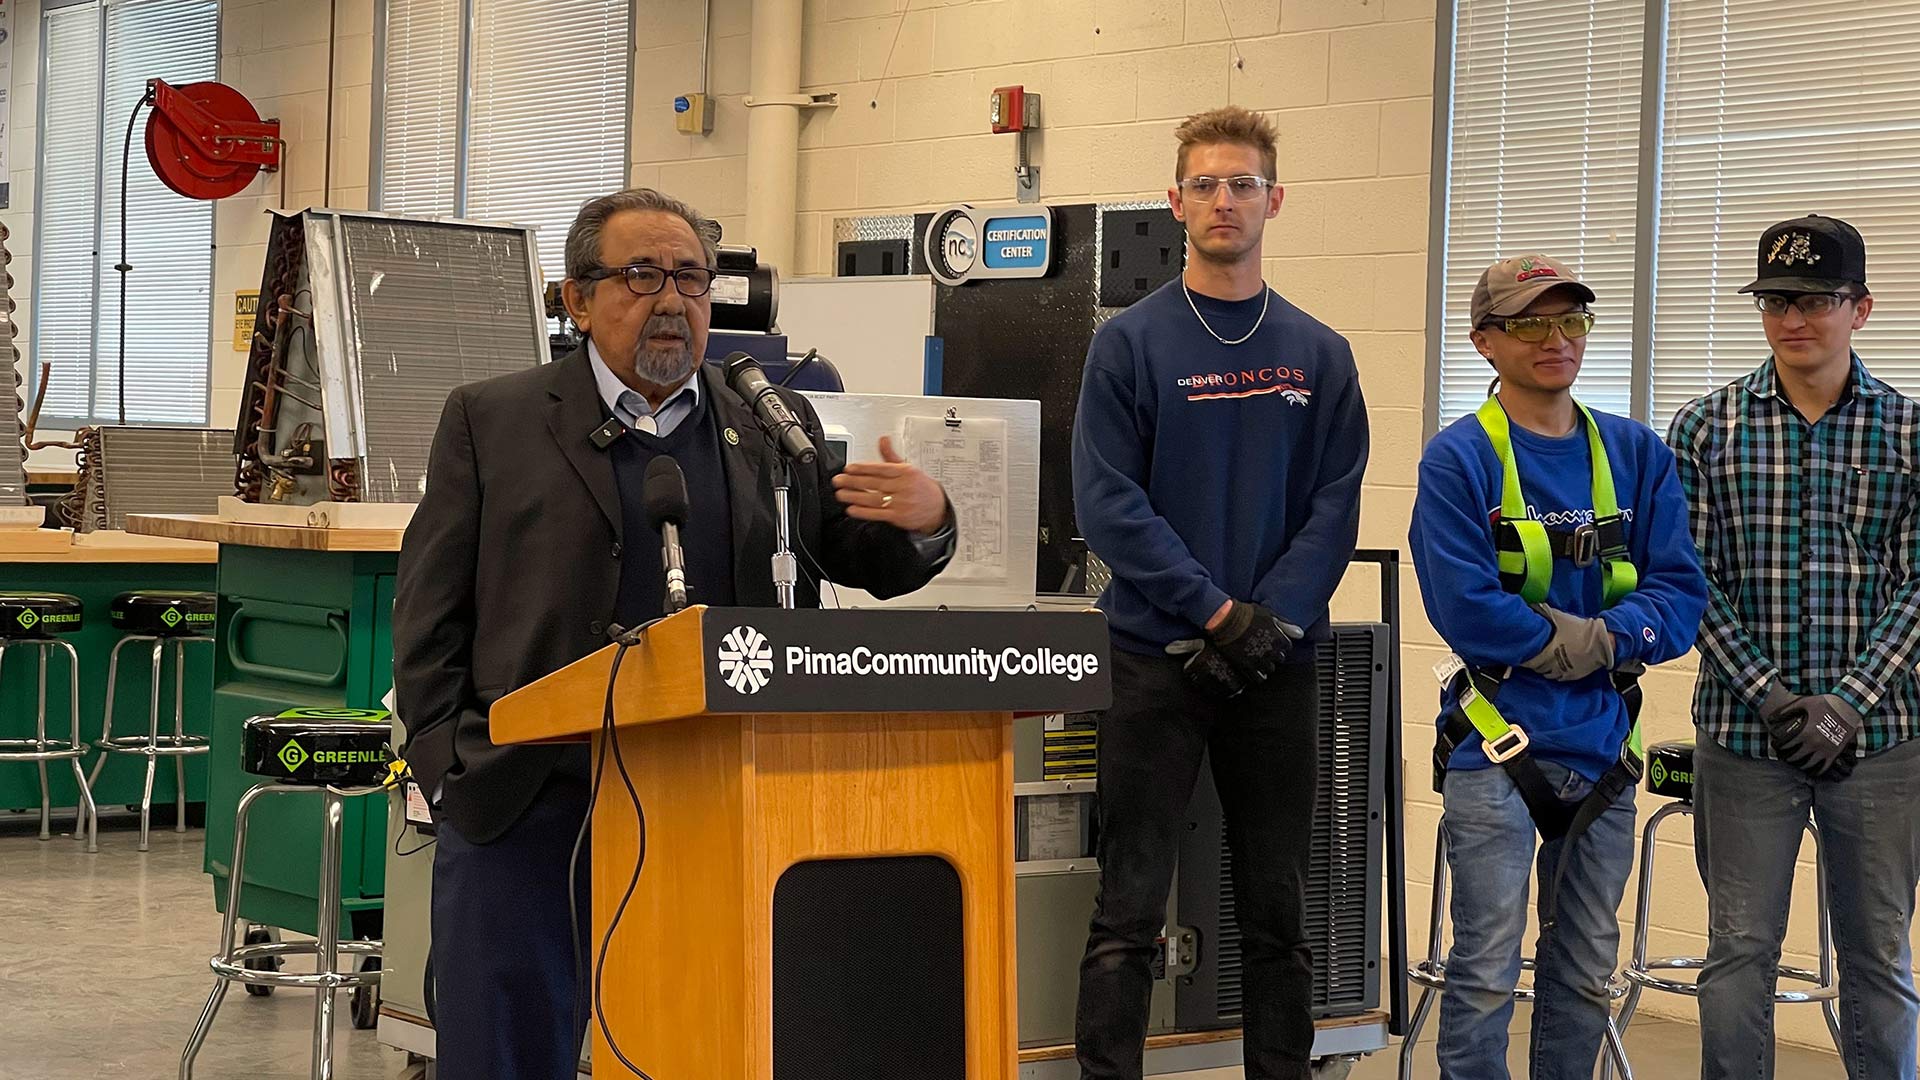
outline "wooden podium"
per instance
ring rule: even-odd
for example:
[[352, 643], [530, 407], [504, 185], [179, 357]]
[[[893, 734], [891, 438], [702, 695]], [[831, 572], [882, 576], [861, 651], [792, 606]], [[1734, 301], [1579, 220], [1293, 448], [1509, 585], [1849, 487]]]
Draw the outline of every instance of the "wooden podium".
[[[1016, 1068], [1012, 715], [1104, 709], [1110, 701], [1106, 621], [1097, 612], [817, 611], [694, 607], [653, 625], [621, 659], [611, 696], [617, 758], [602, 739], [616, 650], [612, 645], [496, 702], [489, 717], [495, 744], [593, 739], [602, 779], [592, 821], [592, 958], [597, 961], [613, 920], [620, 920], [605, 951], [599, 1007], [623, 1055], [660, 1080], [1015, 1080]], [[595, 1076], [629, 1077], [593, 1023]], [[644, 815], [638, 814], [617, 765], [622, 762]]]

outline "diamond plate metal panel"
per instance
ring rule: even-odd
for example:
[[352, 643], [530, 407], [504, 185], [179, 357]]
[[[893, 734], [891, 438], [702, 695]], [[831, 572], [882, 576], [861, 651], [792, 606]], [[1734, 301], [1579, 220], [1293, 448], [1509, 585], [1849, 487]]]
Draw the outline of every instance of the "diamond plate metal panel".
[[[1167, 208], [1169, 204], [1163, 199], [1098, 204], [1094, 206], [1095, 234], [1094, 249], [1096, 253], [1104, 250], [1104, 232], [1105, 216], [1108, 211], [1129, 211]], [[1096, 330], [1107, 321], [1125, 309], [1095, 306], [1094, 310], [1093, 323]], [[1099, 297], [1101, 290], [1103, 268], [1096, 257], [1094, 280], [1094, 296]]]
[[914, 219], [912, 215], [876, 215], [876, 216], [836, 218], [834, 224], [834, 243], [848, 241], [883, 240], [913, 239], [913, 227]]

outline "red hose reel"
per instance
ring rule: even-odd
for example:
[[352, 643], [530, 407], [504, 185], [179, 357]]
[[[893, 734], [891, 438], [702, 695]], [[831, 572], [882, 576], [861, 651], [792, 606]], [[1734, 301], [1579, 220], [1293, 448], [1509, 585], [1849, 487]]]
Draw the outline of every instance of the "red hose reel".
[[169, 189], [189, 198], [212, 200], [232, 196], [243, 190], [262, 169], [274, 171], [280, 168], [282, 145], [278, 120], [262, 120], [242, 92], [222, 83], [207, 80], [176, 87], [156, 78], [147, 83], [152, 109], [145, 135], [147, 155], [154, 172]]

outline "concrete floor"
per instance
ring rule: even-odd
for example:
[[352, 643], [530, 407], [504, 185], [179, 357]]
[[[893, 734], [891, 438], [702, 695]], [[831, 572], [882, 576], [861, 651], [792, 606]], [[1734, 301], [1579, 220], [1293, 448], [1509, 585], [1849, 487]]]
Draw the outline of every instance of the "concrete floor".
[[[205, 962], [216, 946], [221, 925], [202, 866], [203, 832], [155, 829], [151, 852], [139, 854], [132, 820], [108, 818], [95, 857], [68, 837], [39, 843], [33, 821], [0, 819], [0, 1045], [0, 1080], [89, 1080], [114, 1076], [152, 1080], [176, 1075], [179, 1054], [213, 983]], [[195, 1080], [297, 1080], [308, 1076], [313, 995], [283, 991], [265, 999], [232, 989], [196, 1066]], [[1639, 1080], [1691, 1080], [1698, 1076], [1698, 1037], [1692, 1025], [1645, 1019], [1632, 1026], [1627, 1046]], [[338, 999], [335, 1075], [341, 1080], [396, 1080], [408, 1074], [404, 1055], [379, 1045], [373, 1032], [351, 1029], [344, 993]], [[1844, 1072], [1832, 1054], [1781, 1046], [1776, 1073], [1791, 1080], [1842, 1080]], [[1397, 1057], [1388, 1053], [1364, 1060], [1352, 1073], [1352, 1080], [1389, 1080], [1397, 1076]], [[1436, 1077], [1429, 1038], [1419, 1050], [1417, 1077]], [[1180, 1080], [1240, 1080], [1240, 1069], [1185, 1074]], [[1516, 1039], [1510, 1056], [1515, 1076], [1525, 1077], [1525, 1035]]]

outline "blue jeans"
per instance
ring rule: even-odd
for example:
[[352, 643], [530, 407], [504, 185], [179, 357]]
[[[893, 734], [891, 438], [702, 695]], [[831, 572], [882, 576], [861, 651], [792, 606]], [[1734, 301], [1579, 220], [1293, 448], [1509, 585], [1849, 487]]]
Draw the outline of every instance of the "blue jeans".
[[1916, 1074], [1916, 1025], [1920, 1023], [1920, 996], [1915, 993], [1909, 935], [1920, 877], [1920, 740], [1912, 740], [1860, 761], [1850, 778], [1840, 782], [1818, 781], [1781, 762], [1737, 756], [1700, 732], [1695, 744], [1695, 853], [1709, 895], [1709, 944], [1699, 990], [1704, 1080], [1766, 1080], [1774, 1075], [1773, 995], [1796, 863], [1809, 810], [1820, 830], [1839, 975], [1840, 1052], [1851, 1080], [1911, 1080]]
[[[1520, 793], [1502, 768], [1450, 771], [1445, 778], [1443, 827], [1448, 845], [1454, 942], [1448, 956], [1437, 1052], [1442, 1078], [1500, 1080], [1507, 1077], [1508, 1032], [1514, 1006], [1512, 992], [1520, 976], [1530, 874], [1536, 872], [1542, 889], [1556, 871], [1567, 845], [1564, 840], [1539, 845], [1535, 867], [1536, 831]], [[1634, 790], [1629, 788], [1578, 838], [1557, 897], [1557, 925], [1536, 942], [1535, 1001], [1531, 1018], [1530, 1075], [1536, 1080], [1591, 1080], [1609, 1016], [1608, 981], [1615, 967], [1619, 940], [1617, 913], [1633, 861], [1635, 842]], [[1564, 800], [1583, 799], [1593, 785], [1576, 774], [1548, 761], [1538, 765]]]

